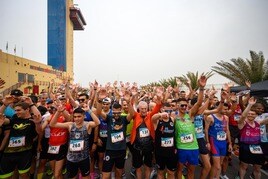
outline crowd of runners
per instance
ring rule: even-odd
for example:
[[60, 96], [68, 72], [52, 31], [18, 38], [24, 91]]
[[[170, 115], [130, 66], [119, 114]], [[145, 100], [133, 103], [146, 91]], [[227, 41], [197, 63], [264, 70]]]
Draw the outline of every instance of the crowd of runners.
[[[160, 179], [181, 179], [184, 175], [183, 171], [187, 169], [187, 179], [202, 178], [219, 178], [228, 179], [226, 172], [232, 154], [239, 156], [240, 163], [237, 178], [244, 178], [249, 164], [253, 164], [252, 178], [261, 179], [261, 167], [267, 162], [268, 152], [268, 137], [267, 132], [268, 116], [264, 103], [246, 93], [230, 93], [231, 84], [224, 84], [219, 94], [212, 86], [209, 90], [206, 86], [207, 80], [205, 76], [201, 76], [198, 80], [198, 89], [194, 91], [188, 83], [188, 90], [183, 91], [180, 86], [172, 87], [157, 86], [140, 90], [136, 83], [129, 83], [117, 82], [101, 85], [96, 82], [91, 83], [88, 90], [70, 87], [69, 82], [65, 82], [54, 91], [53, 83], [39, 94], [26, 96], [18, 89], [12, 90], [10, 95], [2, 96], [0, 102], [0, 178], [11, 178], [15, 176], [22, 178], [32, 178], [43, 179], [48, 164], [55, 179], [61, 179], [66, 169], [68, 178], [100, 178], [104, 179], [115, 178], [123, 178], [126, 172], [130, 172], [133, 177], [140, 179], [156, 177]], [[125, 162], [129, 155], [131, 155], [132, 168], [128, 171], [124, 170]], [[201, 172], [195, 177], [195, 169], [198, 164], [202, 165]]]

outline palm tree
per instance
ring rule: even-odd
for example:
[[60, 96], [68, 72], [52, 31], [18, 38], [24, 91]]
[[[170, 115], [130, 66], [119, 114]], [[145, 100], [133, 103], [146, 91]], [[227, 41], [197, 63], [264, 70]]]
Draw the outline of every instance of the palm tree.
[[212, 66], [212, 71], [213, 71], [240, 85], [245, 85], [246, 80], [247, 81], [251, 81], [249, 82], [253, 83], [261, 81], [266, 80], [268, 79], [268, 62], [265, 62], [265, 60], [264, 56], [262, 52], [257, 53], [253, 51], [250, 51], [250, 55], [251, 59], [247, 59], [245, 60], [241, 58], [233, 59], [229, 60], [232, 62], [228, 62], [222, 61], [216, 63], [220, 66]]
[[[179, 77], [178, 77], [182, 83], [186, 85], [187, 87], [188, 80], [190, 80], [192, 89], [197, 90], [198, 88], [198, 78], [199, 80], [198, 70], [196, 73], [190, 72], [189, 72], [185, 75], [183, 75]], [[213, 73], [211, 72], [205, 72], [207, 73], [202, 73], [201, 76], [203, 75], [206, 76], [207, 79], [211, 77], [212, 75], [213, 77]]]

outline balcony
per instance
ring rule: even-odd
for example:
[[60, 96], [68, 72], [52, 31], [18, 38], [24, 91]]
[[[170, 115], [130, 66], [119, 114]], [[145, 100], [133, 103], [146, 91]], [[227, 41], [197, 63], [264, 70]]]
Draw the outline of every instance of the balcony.
[[84, 30], [84, 27], [86, 24], [85, 20], [79, 8], [74, 7], [70, 7], [70, 18], [73, 24], [73, 30]]

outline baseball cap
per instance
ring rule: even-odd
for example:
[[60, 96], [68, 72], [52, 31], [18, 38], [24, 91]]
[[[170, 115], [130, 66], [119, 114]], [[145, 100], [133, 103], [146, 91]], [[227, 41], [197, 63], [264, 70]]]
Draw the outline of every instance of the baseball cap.
[[104, 103], [111, 103], [111, 99], [108, 97], [105, 98], [101, 101]]
[[23, 92], [22, 91], [18, 89], [13, 89], [15, 90], [12, 90], [10, 94], [12, 95], [19, 96], [23, 96]]

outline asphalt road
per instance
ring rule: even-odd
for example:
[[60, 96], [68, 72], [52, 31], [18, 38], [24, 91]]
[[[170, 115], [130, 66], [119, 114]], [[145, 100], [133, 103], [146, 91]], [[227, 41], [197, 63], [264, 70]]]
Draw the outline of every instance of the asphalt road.
[[[233, 155], [232, 158], [232, 166], [228, 166], [227, 172], [226, 175], [230, 178], [228, 179], [233, 179], [237, 176], [238, 172], [239, 165], [239, 161], [237, 157]], [[131, 163], [131, 155], [129, 155], [128, 159], [126, 161], [125, 166], [125, 170], [126, 176], [123, 178], [127, 179], [131, 179], [134, 178], [130, 175]], [[195, 179], [198, 179], [200, 174], [201, 167], [199, 166], [197, 166], [195, 173]], [[246, 174], [246, 179], [247, 179], [251, 178], [249, 177], [253, 170], [253, 167], [251, 166], [250, 165]], [[266, 171], [262, 170], [262, 175], [261, 179], [267, 179], [268, 177], [268, 171]], [[43, 178], [48, 179], [49, 179], [52, 177], [50, 176], [43, 175], [46, 176]], [[65, 177], [66, 178], [67, 178], [66, 174]]]

